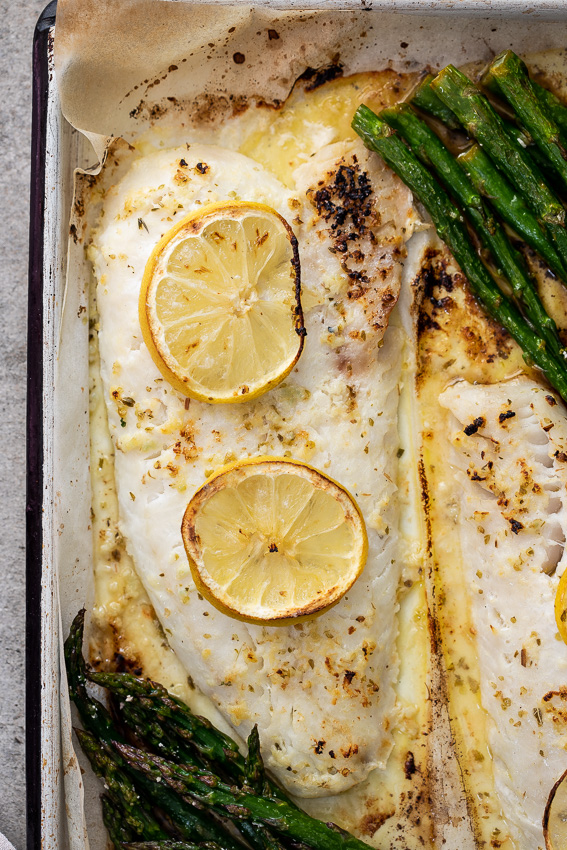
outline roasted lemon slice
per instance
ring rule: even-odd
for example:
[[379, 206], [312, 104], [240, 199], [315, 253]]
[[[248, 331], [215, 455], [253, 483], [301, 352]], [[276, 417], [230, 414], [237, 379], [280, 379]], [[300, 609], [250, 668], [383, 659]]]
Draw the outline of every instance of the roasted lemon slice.
[[275, 210], [260, 204], [233, 202], [208, 205], [182, 219], [157, 244], [147, 263], [140, 292], [139, 313], [144, 340], [156, 364], [166, 379], [184, 395], [213, 403], [246, 401], [269, 390], [285, 378], [299, 358], [303, 345], [304, 331], [300, 297], [300, 269], [296, 239], [289, 225]]
[[337, 483], [319, 471], [301, 462], [276, 458], [255, 458], [236, 463], [222, 470], [197, 491], [186, 509], [182, 524], [182, 536], [196, 585], [212, 604], [230, 616], [255, 623], [284, 624], [322, 612], [340, 600], [361, 573], [367, 556], [367, 538], [364, 520], [353, 497]]
[[545, 840], [546, 850], [565, 850], [567, 847], [567, 771], [564, 773], [552, 788], [547, 802], [543, 819], [543, 829]]
[[558, 630], [560, 635], [567, 645], [567, 569], [561, 576], [557, 589], [555, 600], [555, 617]]

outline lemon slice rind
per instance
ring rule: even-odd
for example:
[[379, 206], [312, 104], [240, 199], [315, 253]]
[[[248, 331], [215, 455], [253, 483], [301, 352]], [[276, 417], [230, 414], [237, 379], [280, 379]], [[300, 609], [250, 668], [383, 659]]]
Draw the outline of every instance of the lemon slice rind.
[[567, 644], [567, 570], [565, 570], [560, 579], [557, 588], [554, 607], [556, 623], [559, 633], [564, 642]]
[[[361, 574], [367, 557], [368, 543], [364, 519], [352, 495], [336, 481], [306, 463], [279, 457], [260, 457], [239, 461], [222, 468], [195, 493], [184, 514], [181, 531], [192, 574], [197, 588], [215, 608], [232, 617], [247, 622], [268, 625], [287, 625], [317, 616], [337, 604]], [[271, 500], [265, 496], [270, 489], [278, 494]]]
[[[266, 205], [246, 202], [220, 202], [206, 205], [184, 217], [165, 234], [155, 247], [145, 267], [139, 299], [139, 317], [144, 341], [160, 373], [177, 390], [187, 396], [211, 403], [229, 403], [249, 401], [277, 386], [291, 372], [302, 352], [305, 333], [301, 303], [300, 267], [297, 241], [289, 224], [277, 211]], [[240, 275], [232, 275], [232, 267], [215, 259], [214, 236], [206, 231], [216, 224], [244, 223], [257, 220], [265, 222], [268, 235], [278, 244], [270, 253], [259, 238], [254, 245], [248, 240], [246, 257], [242, 257], [243, 246], [234, 244]], [[204, 241], [203, 233], [207, 235], [207, 263], [198, 268], [204, 279], [198, 281], [187, 279], [184, 284], [178, 272], [183, 265], [174, 257], [184, 243]], [[159, 315], [158, 299], [168, 286], [185, 310], [183, 316], [167, 325]], [[239, 299], [234, 282], [250, 273], [257, 278], [258, 286], [243, 284], [252, 298]], [[185, 333], [189, 343], [182, 353], [185, 363], [172, 353], [171, 341]], [[285, 251], [284, 260], [269, 274], [250, 255], [263, 252], [264, 265], [274, 265]], [[216, 280], [230, 279], [231, 291], [211, 287], [211, 279], [216, 273]], [[200, 372], [208, 376], [213, 372], [213, 380], [200, 379], [195, 375]], [[269, 356], [271, 361], [265, 369], [259, 362]], [[236, 374], [231, 383], [229, 373], [231, 368]], [[239, 310], [240, 301], [247, 302], [243, 310]]]
[[547, 800], [542, 823], [546, 850], [564, 850], [567, 844], [567, 769], [554, 785]]

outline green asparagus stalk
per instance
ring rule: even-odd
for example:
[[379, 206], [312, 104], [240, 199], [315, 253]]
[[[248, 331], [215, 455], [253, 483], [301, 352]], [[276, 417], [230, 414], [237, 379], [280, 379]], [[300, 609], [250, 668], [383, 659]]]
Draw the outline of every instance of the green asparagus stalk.
[[506, 277], [514, 293], [533, 325], [540, 330], [550, 352], [562, 358], [562, 346], [554, 320], [547, 314], [539, 298], [535, 284], [526, 270], [522, 256], [513, 246], [461, 166], [429, 126], [417, 116], [410, 106], [405, 103], [381, 111], [380, 116], [407, 141], [413, 151], [426, 166], [432, 166], [436, 174], [457, 201], [487, 250], [496, 262], [500, 274]]
[[[236, 742], [216, 728], [206, 719], [193, 714], [187, 705], [173, 696], [160, 684], [125, 673], [97, 672], [88, 671], [88, 677], [90, 681], [107, 689], [120, 699], [138, 699], [140, 706], [148, 713], [155, 713], [165, 728], [196, 748], [198, 752], [207, 763], [223, 770], [232, 780], [239, 782], [243, 780], [245, 773], [245, 759], [240, 753]], [[279, 797], [294, 805], [280, 788], [271, 780], [267, 778], [267, 789], [272, 796]]]
[[411, 95], [410, 102], [414, 105], [441, 121], [448, 129], [455, 130], [460, 128], [460, 124], [452, 110], [447, 107], [433, 90], [431, 84], [434, 78], [434, 74], [427, 74]]
[[219, 845], [210, 842], [197, 844], [189, 842], [177, 841], [169, 839], [165, 841], [151, 842], [131, 842], [123, 844], [123, 850], [219, 850]]
[[544, 229], [518, 194], [496, 167], [479, 145], [476, 144], [458, 156], [458, 160], [465, 170], [474, 185], [489, 201], [501, 218], [535, 251], [540, 255], [549, 267], [563, 282], [567, 282], [567, 269], [549, 237], [546, 229]]
[[135, 700], [128, 702], [122, 702], [117, 709], [117, 713], [125, 725], [134, 733], [136, 737], [158, 753], [172, 760], [182, 763], [190, 764], [203, 767], [203, 763], [187, 745], [152, 716], [145, 714]]
[[195, 799], [204, 805], [223, 810], [229, 817], [263, 823], [275, 831], [304, 843], [317, 850], [368, 850], [368, 845], [337, 827], [319, 821], [280, 799], [259, 797], [248, 790], [226, 785], [215, 776], [199, 769], [175, 764], [124, 745], [118, 744], [118, 749], [125, 760], [135, 769], [155, 780], [161, 777], [163, 781], [185, 799]]
[[266, 793], [266, 779], [263, 761], [260, 750], [260, 742], [257, 724], [252, 729], [247, 741], [248, 749], [248, 754], [245, 761], [245, 785], [255, 793], [262, 795]]
[[90, 733], [77, 728], [76, 733], [83, 750], [87, 756], [96, 775], [103, 779], [108, 796], [117, 807], [121, 810], [123, 819], [134, 831], [138, 837], [149, 840], [167, 838], [167, 834], [161, 827], [140, 797], [128, 776], [120, 769], [116, 763], [100, 746], [96, 738]]
[[[567, 269], [567, 231], [565, 227], [565, 209], [559, 200], [548, 187], [540, 171], [534, 164], [525, 148], [511, 139], [504, 126], [503, 122], [486, 98], [468, 78], [452, 66], [447, 66], [432, 82], [433, 88], [446, 105], [451, 105], [463, 125], [472, 137], [476, 138], [480, 145], [516, 188], [541, 224], [547, 231], [561, 259], [562, 265]], [[565, 274], [560, 277], [565, 283]]]
[[553, 120], [559, 129], [564, 147], [567, 146], [567, 108], [555, 94], [532, 80], [532, 84], [538, 99], [544, 108], [549, 117]]
[[[195, 755], [176, 733], [176, 730], [159, 723], [155, 718], [155, 714], [144, 714], [143, 709], [139, 703], [139, 698], [131, 697], [120, 703], [117, 710], [120, 717], [134, 733], [138, 739], [148, 745], [158, 754], [178, 763], [203, 767], [203, 761]], [[240, 832], [254, 850], [281, 850], [281, 845], [264, 827], [244, 822], [240, 824]], [[219, 767], [215, 765], [216, 773]]]
[[530, 79], [527, 68], [522, 60], [512, 50], [507, 50], [495, 58], [483, 76], [482, 83], [488, 88], [500, 94], [513, 109], [520, 123], [528, 132], [565, 188], [567, 188], [567, 153], [561, 141], [559, 129], [542, 106]]
[[[450, 130], [460, 128], [459, 122], [455, 115], [441, 100], [433, 89], [431, 84], [435, 77], [429, 74], [415, 91], [409, 101], [423, 111], [442, 121]], [[526, 156], [533, 161], [532, 166], [536, 166], [545, 171], [547, 170], [547, 163], [545, 158], [534, 144], [530, 136], [511, 121], [502, 117], [502, 124], [512, 143], [519, 145], [526, 151]]]
[[565, 208], [548, 187], [540, 174], [536, 171], [521, 145], [513, 143], [504, 128], [502, 120], [484, 95], [465, 75], [450, 64], [433, 80], [431, 85], [445, 105], [453, 111], [469, 135], [477, 140], [497, 165], [522, 194], [530, 207], [544, 224], [563, 225], [565, 221]]
[[147, 711], [156, 712], [160, 719], [172, 720], [179, 729], [189, 733], [185, 740], [190, 740], [198, 751], [208, 760], [221, 764], [243, 777], [244, 771], [244, 759], [239, 752], [236, 742], [216, 728], [205, 718], [194, 715], [187, 705], [173, 696], [159, 684], [125, 673], [89, 672], [88, 677], [90, 681], [105, 688], [122, 700], [138, 698], [139, 704]]
[[101, 797], [103, 822], [107, 830], [110, 839], [116, 850], [123, 850], [127, 843], [135, 840], [138, 836], [124, 820], [122, 810], [114, 804], [108, 795], [104, 794]]
[[523, 350], [525, 359], [541, 368], [552, 385], [567, 399], [567, 379], [561, 365], [546, 351], [544, 341], [537, 336], [516, 308], [502, 292], [481, 261], [469, 237], [460, 215], [447, 194], [389, 126], [365, 106], [360, 106], [354, 116], [353, 127], [370, 149], [377, 151], [412, 191], [429, 212], [440, 238], [445, 241], [468, 280], [472, 290], [490, 316], [502, 325], [518, 343]]
[[[125, 770], [146, 799], [154, 804], [169, 816], [183, 836], [191, 840], [204, 841], [212, 841], [219, 844], [225, 850], [243, 850], [238, 841], [224, 829], [222, 825], [201, 812], [194, 806], [183, 802], [172, 792], [161, 784], [155, 784], [139, 774], [131, 772], [126, 763], [117, 754], [115, 758], [117, 766]], [[89, 696], [86, 689], [87, 668], [82, 653], [85, 612], [83, 608], [74, 620], [64, 648], [70, 695], [78, 710], [83, 724], [102, 744], [111, 747], [116, 740], [125, 742], [115, 729], [110, 715], [101, 703]]]

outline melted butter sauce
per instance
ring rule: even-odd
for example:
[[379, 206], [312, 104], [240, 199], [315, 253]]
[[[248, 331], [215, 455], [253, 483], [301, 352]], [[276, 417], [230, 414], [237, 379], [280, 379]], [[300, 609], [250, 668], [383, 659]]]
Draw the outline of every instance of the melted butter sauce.
[[[400, 663], [393, 749], [385, 771], [374, 771], [366, 781], [339, 796], [301, 800], [301, 806], [317, 817], [335, 821], [377, 847], [403, 847], [407, 850], [433, 846], [429, 799], [427, 736], [431, 720], [427, 688], [430, 641], [424, 578], [425, 560], [415, 445], [411, 429], [401, 427], [400, 487], [402, 507], [402, 527], [406, 552], [403, 583], [399, 590], [399, 634], [397, 645]], [[91, 297], [91, 461], [95, 563], [95, 600], [91, 654], [94, 665], [103, 669], [129, 669], [159, 682], [226, 731], [228, 727], [213, 704], [199, 693], [169, 647], [121, 536], [114, 477], [113, 450], [107, 424], [99, 370], [96, 304], [93, 285]], [[387, 71], [334, 80], [309, 93], [305, 84], [298, 85], [281, 111], [257, 108], [247, 111], [235, 125], [232, 145], [270, 170], [284, 183], [289, 182], [291, 171], [324, 144], [354, 138], [349, 124], [356, 107], [364, 101], [377, 110], [402, 98], [414, 84], [416, 78]], [[402, 423], [412, 394], [415, 353], [412, 338], [408, 333], [404, 383], [400, 405]], [[158, 127], [135, 145], [140, 154], [176, 141], [176, 132]]]

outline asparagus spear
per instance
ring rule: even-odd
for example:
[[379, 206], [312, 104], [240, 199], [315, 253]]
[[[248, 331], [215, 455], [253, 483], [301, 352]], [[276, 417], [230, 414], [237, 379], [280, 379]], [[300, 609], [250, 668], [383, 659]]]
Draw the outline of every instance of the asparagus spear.
[[437, 175], [457, 200], [488, 251], [492, 253], [501, 273], [506, 277], [532, 324], [539, 329], [550, 351], [562, 358], [562, 347], [555, 322], [546, 312], [539, 298], [536, 288], [525, 267], [522, 256], [511, 244], [506, 235], [459, 164], [430, 127], [405, 103], [381, 111], [380, 116], [407, 141], [413, 151], [426, 166], [431, 165]]
[[410, 99], [411, 103], [441, 121], [448, 129], [455, 130], [460, 128], [460, 124], [452, 110], [448, 108], [433, 90], [431, 84], [434, 78], [434, 74], [427, 74], [418, 86], [413, 92]]
[[234, 819], [248, 819], [265, 824], [279, 833], [301, 841], [318, 850], [368, 850], [368, 845], [336, 827], [317, 820], [280, 799], [262, 798], [246, 790], [224, 784], [215, 776], [199, 769], [175, 764], [124, 745], [118, 744], [118, 750], [132, 767], [155, 780], [159, 777], [185, 799], [196, 799], [203, 804], [223, 810]]
[[82, 748], [87, 756], [96, 775], [103, 779], [108, 796], [116, 806], [120, 808], [125, 823], [129, 825], [139, 837], [150, 840], [168, 837], [140, 797], [128, 776], [120, 769], [116, 763], [99, 745], [96, 738], [90, 733], [77, 728], [76, 733]]
[[[240, 782], [245, 776], [245, 759], [240, 753], [236, 742], [216, 728], [205, 718], [194, 715], [187, 705], [173, 696], [160, 684], [125, 673], [97, 672], [88, 671], [88, 679], [98, 685], [104, 687], [121, 699], [137, 700], [146, 714], [155, 713], [165, 728], [195, 746], [200, 755], [211, 765], [224, 769], [233, 780]], [[280, 788], [272, 780], [267, 779], [267, 789], [272, 796], [279, 797], [294, 805]]]
[[104, 794], [101, 797], [103, 822], [109, 835], [110, 839], [116, 850], [123, 850], [127, 842], [133, 841], [137, 838], [136, 834], [124, 820], [122, 810], [114, 804], [108, 795]]
[[567, 269], [548, 236], [546, 231], [531, 212], [522, 199], [501, 173], [497, 170], [492, 161], [476, 143], [471, 148], [459, 155], [458, 159], [476, 188], [487, 197], [498, 214], [521, 238], [541, 256], [552, 271], [563, 281], [567, 283]]
[[370, 149], [378, 152], [388, 164], [408, 186], [429, 212], [440, 238], [446, 242], [467, 278], [472, 290], [489, 314], [505, 328], [516, 340], [524, 352], [524, 357], [541, 368], [552, 385], [567, 399], [567, 380], [562, 366], [545, 349], [545, 344], [532, 329], [514, 306], [501, 291], [481, 261], [471, 242], [460, 216], [447, 194], [388, 125], [365, 106], [361, 106], [355, 114], [352, 126]]
[[94, 672], [89, 671], [88, 675], [89, 681], [106, 688], [122, 700], [138, 698], [140, 706], [149, 712], [156, 712], [160, 719], [173, 720], [180, 731], [188, 732], [185, 740], [190, 740], [198, 751], [208, 760], [221, 764], [242, 776], [244, 772], [244, 759], [240, 754], [236, 742], [216, 728], [206, 719], [193, 714], [187, 705], [173, 696], [159, 684], [126, 673]]
[[[196, 758], [194, 754], [176, 733], [175, 728], [171, 729], [157, 721], [154, 714], [144, 715], [143, 708], [139, 704], [139, 698], [129, 698], [119, 704], [118, 711], [120, 716], [139, 739], [151, 747], [154, 751], [167, 758], [178, 763], [204, 767], [202, 759]], [[239, 825], [243, 836], [255, 850], [281, 850], [281, 845], [264, 827], [244, 822]], [[261, 758], [252, 745], [252, 755], [253, 759]], [[215, 764], [216, 773], [219, 769]]]
[[127, 727], [131, 729], [139, 740], [143, 741], [157, 752], [172, 760], [197, 766], [203, 766], [202, 761], [197, 758], [192, 750], [174, 734], [171, 734], [167, 728], [152, 717], [143, 713], [143, 708], [138, 705], [135, 700], [120, 703], [117, 712], [120, 718]]
[[262, 795], [265, 793], [266, 779], [263, 761], [260, 750], [260, 744], [258, 728], [255, 724], [247, 740], [248, 750], [248, 754], [245, 761], [245, 785], [250, 788], [253, 792]]
[[532, 80], [532, 84], [537, 97], [549, 116], [555, 123], [559, 129], [564, 147], [567, 142], [567, 108], [557, 96], [539, 84]]
[[520, 123], [529, 133], [562, 183], [564, 188], [567, 188], [567, 153], [561, 142], [559, 130], [554, 121], [548, 117], [537, 96], [524, 63], [513, 51], [507, 50], [495, 58], [483, 76], [482, 83], [488, 88], [502, 95], [514, 111]]
[[502, 120], [487, 99], [470, 80], [453, 66], [449, 65], [434, 79], [431, 85], [445, 105], [453, 111], [470, 136], [476, 139], [498, 166], [523, 195], [528, 204], [541, 221], [546, 224], [563, 225], [565, 221], [565, 211], [561, 203], [550, 190], [541, 176], [534, 168], [525, 151], [519, 144], [514, 144], [505, 131]]
[[502, 121], [488, 101], [466, 76], [452, 66], [447, 66], [433, 81], [432, 86], [446, 105], [450, 105], [463, 125], [518, 190], [536, 217], [547, 230], [563, 263], [567, 268], [567, 232], [565, 228], [565, 209], [559, 200], [548, 187], [540, 172], [534, 165], [525, 149], [511, 140], [503, 127]]
[[188, 842], [170, 840], [165, 841], [139, 842], [130, 842], [123, 844], [123, 850], [220, 850], [219, 845], [212, 842], [201, 843], [197, 844]]
[[[203, 814], [193, 806], [183, 802], [178, 797], [162, 784], [156, 784], [137, 773], [130, 772], [125, 762], [116, 754], [115, 759], [119, 767], [125, 770], [145, 797], [168, 815], [184, 837], [194, 840], [213, 841], [221, 845], [224, 850], [243, 850], [238, 841], [223, 828], [222, 824]], [[114, 727], [110, 714], [99, 702], [88, 695], [86, 688], [86, 666], [82, 653], [85, 612], [83, 608], [75, 618], [64, 647], [70, 695], [78, 710], [84, 726], [102, 743], [110, 746], [117, 740], [125, 743]]]
[[[459, 122], [454, 113], [446, 106], [433, 89], [431, 84], [435, 77], [430, 73], [415, 91], [409, 101], [423, 111], [442, 121], [450, 129], [456, 129], [460, 127]], [[509, 120], [502, 118], [502, 123], [505, 131], [513, 143], [520, 146], [526, 151], [526, 155], [534, 164], [542, 169], [547, 170], [547, 161], [534, 144], [530, 136]]]

